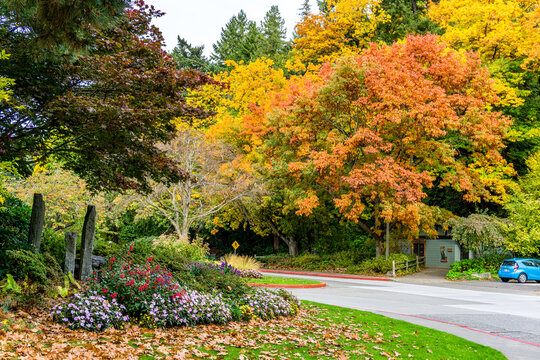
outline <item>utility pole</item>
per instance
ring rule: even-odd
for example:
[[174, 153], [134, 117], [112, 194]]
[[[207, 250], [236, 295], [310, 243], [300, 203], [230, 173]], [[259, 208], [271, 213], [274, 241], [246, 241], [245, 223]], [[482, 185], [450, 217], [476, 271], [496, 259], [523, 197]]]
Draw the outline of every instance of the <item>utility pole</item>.
[[386, 225], [386, 239], [385, 254], [385, 258], [388, 259], [389, 257], [389, 246], [390, 242], [389, 235], [389, 223], [387, 220]]

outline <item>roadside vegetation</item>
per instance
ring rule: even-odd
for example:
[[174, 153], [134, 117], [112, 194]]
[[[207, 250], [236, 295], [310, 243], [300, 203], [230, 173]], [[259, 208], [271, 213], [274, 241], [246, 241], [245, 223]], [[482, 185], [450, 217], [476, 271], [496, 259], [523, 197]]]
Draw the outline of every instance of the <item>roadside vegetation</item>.
[[[343, 251], [333, 254], [303, 254], [296, 257], [292, 257], [286, 254], [258, 257], [257, 260], [264, 264], [265, 268], [272, 269], [336, 272], [355, 274], [379, 276], [387, 276], [392, 270], [392, 261], [398, 263], [407, 260], [411, 261], [416, 259], [416, 255], [394, 254], [390, 255], [387, 260], [383, 257], [375, 258], [366, 257], [365, 254], [352, 251], [350, 252]], [[409, 271], [401, 270], [397, 272], [398, 276], [412, 273], [422, 270], [423, 267], [416, 269], [413, 261]]]

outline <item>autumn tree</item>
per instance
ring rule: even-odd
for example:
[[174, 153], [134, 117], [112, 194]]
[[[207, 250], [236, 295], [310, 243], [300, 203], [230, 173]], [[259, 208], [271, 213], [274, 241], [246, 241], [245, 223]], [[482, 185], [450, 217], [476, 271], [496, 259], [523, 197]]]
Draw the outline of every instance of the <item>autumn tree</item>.
[[211, 216], [219, 211], [232, 202], [248, 194], [253, 188], [251, 176], [245, 171], [231, 147], [214, 138], [208, 137], [197, 131], [182, 128], [177, 134], [174, 140], [163, 147], [169, 157], [179, 164], [186, 172], [186, 178], [179, 182], [170, 184], [160, 183], [154, 183], [150, 194], [137, 196], [138, 201], [147, 211], [166, 218], [174, 229], [178, 240], [182, 242], [189, 242], [189, 232], [195, 224], [211, 221]]
[[461, 53], [451, 50], [434, 35], [408, 37], [406, 41], [389, 46], [373, 45], [361, 55], [345, 57], [334, 63], [324, 64], [317, 76], [305, 76], [292, 82], [284, 93], [274, 98], [274, 111], [269, 111], [266, 135], [266, 155], [270, 166], [268, 178], [286, 178], [297, 214], [308, 216], [329, 196], [343, 216], [357, 223], [376, 238], [381, 240], [380, 224], [385, 220], [409, 229], [410, 236], [416, 236], [420, 230], [432, 235], [434, 225], [443, 223], [451, 214], [444, 209], [424, 204], [425, 190], [434, 186], [453, 188], [462, 193], [466, 201], [475, 202], [485, 199], [501, 202], [507, 185], [505, 177], [513, 174], [512, 168], [507, 166], [500, 153], [502, 141], [510, 121], [499, 113], [489, 110], [490, 104], [497, 101], [488, 72], [474, 53]]
[[366, 46], [373, 37], [379, 23], [387, 20], [387, 15], [380, 7], [380, 0], [327, 0], [324, 6], [325, 11], [315, 15], [308, 15], [296, 27], [297, 38], [294, 39], [293, 54], [296, 59], [304, 63], [319, 63], [338, 58], [341, 54], [354, 53]]
[[52, 163], [41, 166], [36, 166], [32, 175], [25, 178], [12, 178], [7, 182], [6, 187], [8, 191], [31, 207], [34, 193], [39, 193], [43, 195], [46, 202], [46, 226], [56, 231], [59, 231], [76, 226], [81, 228], [82, 226], [87, 206], [90, 204], [96, 205], [99, 216], [99, 220], [103, 219], [104, 214], [111, 205], [101, 194], [92, 194], [87, 187], [85, 181], [68, 170], [64, 170], [57, 164]]
[[501, 100], [497, 106], [514, 119], [514, 126], [506, 144], [505, 157], [513, 163], [522, 176], [527, 170], [525, 160], [540, 147], [540, 130], [539, 126], [540, 102], [540, 87], [538, 81], [540, 46], [540, 7], [537, 1], [527, 0], [492, 1], [480, 0], [463, 0], [453, 1], [443, 0], [430, 5], [428, 14], [432, 20], [437, 22], [444, 31], [442, 38], [455, 48], [478, 51], [482, 59], [488, 66], [496, 81], [497, 91], [500, 95]]
[[92, 33], [94, 41], [90, 52], [86, 55], [66, 60], [62, 57], [37, 60], [33, 55], [34, 47], [28, 47], [40, 34], [30, 29], [24, 32], [12, 30], [20, 25], [3, 16], [0, 31], [5, 35], [2, 39], [13, 51], [13, 61], [0, 64], [0, 74], [12, 74], [15, 80], [12, 99], [15, 106], [2, 104], [0, 108], [0, 161], [14, 160], [20, 164], [42, 161], [53, 155], [61, 159], [63, 166], [82, 176], [90, 188], [125, 188], [146, 189], [148, 177], [178, 179], [183, 175], [177, 165], [167, 159], [156, 146], [157, 141], [165, 142], [173, 136], [174, 130], [171, 120], [180, 116], [203, 117], [208, 113], [187, 105], [184, 96], [185, 90], [207, 83], [210, 79], [195, 70], [177, 71], [175, 62], [162, 50], [163, 39], [158, 29], [150, 24], [152, 17], [161, 16], [160, 12], [138, 0], [135, 6], [127, 9], [114, 26], [106, 29], [94, 29]]

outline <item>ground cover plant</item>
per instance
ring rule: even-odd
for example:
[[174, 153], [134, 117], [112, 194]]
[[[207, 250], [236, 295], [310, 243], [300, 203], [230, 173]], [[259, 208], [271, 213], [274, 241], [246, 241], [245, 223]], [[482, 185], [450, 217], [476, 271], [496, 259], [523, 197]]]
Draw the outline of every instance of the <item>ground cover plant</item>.
[[52, 322], [49, 314], [38, 311], [11, 313], [0, 327], [0, 358], [8, 357], [53, 359], [75, 357], [86, 357], [107, 359], [126, 358], [153, 359], [252, 359], [256, 358], [273, 359], [356, 359], [360, 358], [381, 359], [395, 358], [444, 359], [488, 359], [497, 360], [506, 358], [495, 350], [446, 333], [361, 311], [313, 303], [305, 302], [297, 317], [283, 317], [266, 321], [259, 318], [246, 322], [232, 322], [225, 325], [210, 324], [193, 327], [148, 329], [137, 324], [128, 324], [125, 330], [110, 328], [102, 332], [91, 332], [80, 330], [69, 331], [62, 325]]

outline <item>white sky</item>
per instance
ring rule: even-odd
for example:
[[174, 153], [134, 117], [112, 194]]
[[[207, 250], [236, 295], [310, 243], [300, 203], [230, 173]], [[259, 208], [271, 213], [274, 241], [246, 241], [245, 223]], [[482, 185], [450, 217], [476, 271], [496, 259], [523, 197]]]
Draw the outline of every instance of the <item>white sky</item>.
[[[272, 5], [277, 5], [283, 18], [287, 29], [288, 37], [290, 37], [299, 18], [299, 10], [304, 0], [146, 0], [146, 4], [153, 5], [158, 9], [166, 13], [163, 17], [154, 20], [154, 24], [159, 27], [163, 34], [166, 42], [166, 47], [169, 52], [177, 45], [177, 36], [179, 35], [193, 45], [205, 45], [205, 54], [209, 55], [212, 51], [212, 46], [220, 37], [221, 30], [233, 15], [237, 15], [240, 10], [244, 10], [249, 20], [253, 20], [259, 25]], [[310, 0], [312, 13], [319, 12], [315, 0]]]

